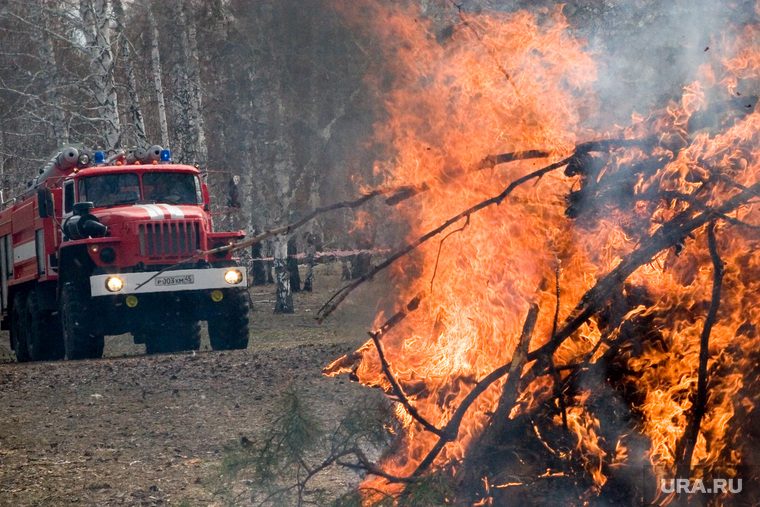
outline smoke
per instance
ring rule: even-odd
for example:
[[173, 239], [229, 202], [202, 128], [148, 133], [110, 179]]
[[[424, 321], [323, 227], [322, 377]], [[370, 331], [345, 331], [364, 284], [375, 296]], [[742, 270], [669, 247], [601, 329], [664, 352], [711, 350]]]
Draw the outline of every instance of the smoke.
[[[598, 79], [594, 86], [599, 100], [598, 111], [587, 118], [585, 125], [593, 130], [607, 130], [614, 124], [625, 125], [630, 123], [632, 114], [637, 113], [646, 116], [652, 111], [666, 107], [671, 100], [678, 100], [684, 87], [696, 79], [700, 67], [725, 50], [726, 40], [744, 25], [759, 21], [754, 1], [718, 2], [711, 0], [676, 0], [667, 2], [656, 0], [578, 0], [566, 3], [563, 9], [568, 21], [570, 35], [587, 40], [588, 48], [598, 66]], [[460, 7], [463, 11], [474, 12], [484, 9], [511, 11], [523, 9], [539, 13], [555, 6], [557, 2], [529, 0], [503, 1], [495, 0], [465, 1]], [[755, 90], [745, 90], [745, 95], [756, 94]]]

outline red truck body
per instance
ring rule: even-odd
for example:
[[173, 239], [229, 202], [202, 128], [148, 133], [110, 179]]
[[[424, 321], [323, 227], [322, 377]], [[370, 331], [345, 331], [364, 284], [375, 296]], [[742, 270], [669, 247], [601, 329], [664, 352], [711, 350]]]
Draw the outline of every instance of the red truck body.
[[243, 232], [213, 232], [208, 191], [197, 168], [161, 160], [161, 147], [112, 157], [108, 162], [92, 163], [93, 155], [70, 146], [53, 159], [16, 204], [0, 212], [0, 301], [2, 308], [2, 327], [10, 330], [11, 345], [19, 361], [92, 358], [102, 356], [104, 335], [132, 333], [136, 343], [145, 343], [147, 353], [197, 349], [200, 345], [199, 322], [206, 319], [213, 349], [246, 348], [248, 341], [248, 301], [246, 273], [227, 252], [202, 253], [243, 238]]

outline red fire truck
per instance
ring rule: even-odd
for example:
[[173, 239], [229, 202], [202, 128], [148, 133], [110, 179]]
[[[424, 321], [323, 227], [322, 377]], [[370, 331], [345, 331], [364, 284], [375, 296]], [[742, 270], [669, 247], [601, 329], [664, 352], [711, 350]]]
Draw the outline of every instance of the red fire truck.
[[10, 329], [10, 343], [19, 361], [96, 358], [103, 355], [104, 335], [131, 333], [135, 343], [144, 343], [148, 354], [198, 349], [200, 345], [200, 321], [207, 321], [212, 349], [242, 349], [247, 347], [249, 303], [246, 272], [227, 251], [202, 256], [201, 252], [224, 246], [243, 237], [243, 232], [213, 232], [209, 206], [209, 193], [197, 167], [172, 163], [170, 152], [158, 146], [119, 154], [106, 159], [102, 152], [90, 152], [74, 145], [56, 155], [13, 206], [0, 212], [0, 302], [2, 309], [2, 329]]

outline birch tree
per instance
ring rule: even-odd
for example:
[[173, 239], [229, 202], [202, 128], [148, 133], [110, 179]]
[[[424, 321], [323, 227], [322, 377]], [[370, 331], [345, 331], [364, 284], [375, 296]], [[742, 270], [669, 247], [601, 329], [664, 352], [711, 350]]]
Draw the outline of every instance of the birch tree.
[[52, 131], [58, 147], [69, 142], [69, 131], [64, 110], [60, 105], [59, 71], [53, 38], [50, 17], [47, 7], [48, 2], [43, 2], [37, 12], [37, 22], [42, 28], [39, 51], [44, 77], [44, 82], [48, 84], [48, 90], [43, 96], [51, 106], [50, 110]]
[[147, 8], [150, 31], [151, 53], [151, 68], [153, 76], [154, 89], [156, 97], [161, 143], [163, 147], [169, 147], [170, 143], [169, 136], [169, 132], [164, 94], [162, 80], [162, 68], [160, 52], [159, 36], [159, 32], [153, 9], [149, 7]]
[[177, 50], [178, 57], [174, 62], [171, 73], [174, 93], [172, 101], [172, 109], [176, 139], [176, 147], [180, 157], [187, 163], [196, 163], [206, 168], [208, 151], [206, 142], [202, 109], [202, 91], [199, 81], [200, 77], [195, 22], [193, 15], [188, 15], [189, 3], [184, 3], [173, 7], [172, 11], [176, 19], [174, 34], [174, 45]]
[[118, 107], [118, 99], [114, 79], [114, 59], [111, 44], [111, 26], [110, 6], [108, 0], [80, 0], [80, 13], [82, 21], [82, 32], [85, 39], [86, 49], [90, 57], [90, 66], [92, 77], [92, 92], [98, 106], [99, 116], [102, 122], [103, 138], [105, 142], [105, 149], [110, 152], [116, 151], [121, 146], [121, 130]]
[[186, 3], [182, 9], [184, 24], [186, 29], [182, 31], [182, 44], [185, 53], [186, 67], [186, 83], [188, 90], [189, 103], [188, 112], [189, 127], [191, 134], [191, 143], [194, 161], [203, 168], [207, 169], [208, 157], [208, 151], [204, 129], [204, 119], [202, 110], [203, 98], [199, 63], [196, 26], [194, 16], [188, 14], [190, 3]]
[[125, 70], [126, 80], [126, 87], [128, 95], [128, 115], [130, 119], [130, 127], [134, 130], [135, 144], [139, 147], [147, 147], [148, 144], [142, 110], [140, 104], [134, 67], [132, 63], [132, 59], [129, 41], [124, 30], [125, 14], [121, 0], [113, 0], [113, 7], [116, 24], [117, 36], [121, 51], [121, 56]]

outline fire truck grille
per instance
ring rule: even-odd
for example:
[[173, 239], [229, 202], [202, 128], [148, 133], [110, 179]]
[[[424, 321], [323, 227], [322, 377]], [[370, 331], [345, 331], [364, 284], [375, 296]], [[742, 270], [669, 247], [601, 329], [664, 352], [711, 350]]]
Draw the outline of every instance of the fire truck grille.
[[183, 221], [169, 221], [157, 223], [139, 224], [139, 232], [140, 254], [150, 256], [168, 256], [191, 255], [200, 249], [200, 237], [199, 230], [200, 226], [199, 222]]

